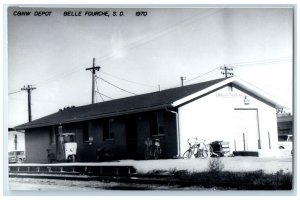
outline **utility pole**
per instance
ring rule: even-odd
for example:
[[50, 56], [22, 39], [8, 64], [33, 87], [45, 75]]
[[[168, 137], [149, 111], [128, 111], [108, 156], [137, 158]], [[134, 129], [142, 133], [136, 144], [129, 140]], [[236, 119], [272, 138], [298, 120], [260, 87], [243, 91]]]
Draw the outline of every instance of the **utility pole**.
[[90, 68], [86, 68], [86, 70], [91, 70], [92, 74], [92, 104], [94, 104], [94, 100], [95, 88], [95, 72], [100, 70], [100, 66], [95, 66], [95, 58], [93, 58], [93, 67]]
[[22, 90], [26, 90], [28, 94], [28, 108], [29, 122], [33, 121], [32, 120], [31, 111], [31, 90], [37, 89], [31, 86], [33, 85], [27, 85], [27, 86], [26, 88], [24, 84], [24, 87], [20, 89]]
[[226, 79], [228, 77], [230, 77], [234, 75], [232, 72], [229, 71], [233, 71], [233, 68], [226, 67], [224, 64], [224, 67], [219, 68], [222, 70], [221, 74], [225, 75]]
[[18, 141], [17, 142], [18, 139], [17, 134], [15, 134], [14, 137], [15, 150], [19, 149], [18, 148], [18, 145], [17, 147]]
[[181, 80], [181, 85], [183, 88], [183, 81], [186, 80], [186, 77], [181, 76], [180, 78]]

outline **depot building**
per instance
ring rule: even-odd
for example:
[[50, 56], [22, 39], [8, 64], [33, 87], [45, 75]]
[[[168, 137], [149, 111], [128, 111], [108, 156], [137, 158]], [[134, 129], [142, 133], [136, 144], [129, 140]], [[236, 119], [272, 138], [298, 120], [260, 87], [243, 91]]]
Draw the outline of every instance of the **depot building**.
[[252, 85], [235, 77], [230, 77], [165, 90], [88, 105], [68, 108], [28, 123], [17, 126], [16, 129], [25, 131], [26, 157], [26, 162], [37, 162], [44, 163], [49, 162], [49, 156], [57, 156], [59, 125], [62, 132], [75, 133], [77, 145], [77, 161], [97, 161], [97, 151], [101, 148], [111, 152], [115, 159], [144, 159], [145, 141], [148, 137], [161, 140], [162, 158], [169, 158], [180, 157], [189, 147], [187, 140], [193, 137], [204, 140], [208, 143], [215, 141], [225, 141], [229, 143], [231, 153], [237, 151], [271, 152], [278, 149], [276, 110], [282, 105], [269, 96]]

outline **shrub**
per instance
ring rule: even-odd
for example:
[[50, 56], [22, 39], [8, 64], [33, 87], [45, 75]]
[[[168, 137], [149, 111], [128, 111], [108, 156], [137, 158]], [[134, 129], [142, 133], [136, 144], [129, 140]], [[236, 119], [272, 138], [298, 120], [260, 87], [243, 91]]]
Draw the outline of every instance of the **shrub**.
[[224, 168], [224, 164], [221, 159], [217, 157], [218, 158], [211, 158], [209, 162], [209, 172], [217, 173], [222, 171]]
[[170, 172], [168, 173], [172, 175], [175, 174], [178, 170], [175, 168], [177, 167], [173, 168], [170, 168], [168, 172]]
[[191, 173], [187, 170], [179, 170], [173, 173], [176, 177], [182, 178], [186, 177], [187, 178], [191, 176], [191, 174], [194, 174], [192, 173]]
[[149, 175], [159, 175], [164, 174], [168, 172], [167, 170], [152, 170], [146, 173]]

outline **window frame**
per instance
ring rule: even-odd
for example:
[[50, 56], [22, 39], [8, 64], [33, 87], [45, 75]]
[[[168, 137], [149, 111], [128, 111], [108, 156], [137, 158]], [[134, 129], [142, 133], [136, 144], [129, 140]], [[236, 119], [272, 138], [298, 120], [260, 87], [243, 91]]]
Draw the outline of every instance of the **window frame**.
[[115, 140], [115, 136], [114, 131], [112, 131], [113, 128], [112, 127], [115, 120], [112, 118], [108, 119], [105, 119], [103, 123], [102, 124], [103, 137], [103, 141]]
[[154, 137], [165, 136], [165, 131], [166, 133], [165, 127], [164, 116], [164, 112], [162, 111], [155, 111], [157, 112], [152, 112], [149, 117], [150, 133], [151, 136]]

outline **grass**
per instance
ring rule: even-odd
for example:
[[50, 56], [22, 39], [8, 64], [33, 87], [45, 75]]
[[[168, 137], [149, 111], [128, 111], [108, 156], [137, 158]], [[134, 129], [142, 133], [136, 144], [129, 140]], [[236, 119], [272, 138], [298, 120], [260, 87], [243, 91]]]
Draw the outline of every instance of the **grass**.
[[292, 189], [292, 175], [289, 173], [285, 174], [281, 172], [278, 172], [274, 174], [266, 174], [261, 170], [251, 172], [228, 172], [224, 171], [216, 172], [204, 172], [194, 173], [180, 172], [174, 175], [181, 180], [196, 182], [202, 183], [209, 187], [216, 186], [221, 186], [238, 189], [245, 189], [249, 190], [253, 189], [257, 189], [290, 190]]
[[[293, 177], [291, 173], [285, 173], [281, 170], [275, 173], [270, 174], [266, 174], [263, 170], [259, 170], [250, 172], [232, 172], [219, 170], [222, 168], [217, 167], [217, 171], [216, 168], [211, 168], [207, 171], [203, 172], [192, 172], [185, 170], [178, 170], [175, 168], [170, 169], [169, 171], [165, 170], [155, 170], [148, 173], [148, 175], [165, 175], [172, 180], [174, 184], [179, 184], [183, 186], [203, 186], [207, 188], [211, 188], [216, 187], [221, 190], [227, 189], [242, 190], [292, 190], [292, 181]], [[174, 180], [178, 180], [175, 183]]]

